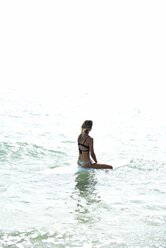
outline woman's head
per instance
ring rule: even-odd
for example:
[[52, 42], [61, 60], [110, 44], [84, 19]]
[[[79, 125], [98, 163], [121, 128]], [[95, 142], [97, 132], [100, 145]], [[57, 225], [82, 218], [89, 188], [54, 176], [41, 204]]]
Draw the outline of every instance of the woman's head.
[[84, 133], [88, 134], [89, 132], [92, 128], [93, 122], [91, 120], [87, 120], [85, 121], [84, 121], [81, 127], [82, 129], [82, 133]]

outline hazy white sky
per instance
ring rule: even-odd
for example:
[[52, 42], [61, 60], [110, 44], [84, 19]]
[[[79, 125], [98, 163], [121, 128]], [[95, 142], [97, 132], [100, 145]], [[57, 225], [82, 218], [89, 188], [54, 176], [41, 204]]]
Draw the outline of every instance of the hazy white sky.
[[164, 88], [166, 80], [166, 4], [165, 0], [132, 0], [96, 1], [86, 0], [82, 1], [78, 0], [72, 1], [57, 0], [52, 1], [46, 0], [12, 1], [0, 1], [0, 88], [11, 87], [23, 88], [27, 90], [33, 88], [35, 93], [44, 93], [50, 94], [54, 91], [69, 91], [74, 89], [78, 92], [87, 89], [93, 95], [99, 98], [105, 96], [109, 98], [120, 102], [131, 101], [149, 103], [154, 105], [158, 103], [162, 105], [165, 101], [165, 93]]

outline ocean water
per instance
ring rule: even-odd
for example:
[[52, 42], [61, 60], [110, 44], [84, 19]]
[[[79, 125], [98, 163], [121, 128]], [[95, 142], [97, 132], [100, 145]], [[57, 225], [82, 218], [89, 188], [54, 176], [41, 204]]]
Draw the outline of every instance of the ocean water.
[[[80, 247], [91, 248], [166, 248], [166, 163], [165, 159], [166, 149], [165, 143], [166, 137], [166, 119], [163, 113], [157, 109], [148, 106], [118, 105], [110, 103], [108, 99], [103, 98], [99, 100], [86, 91], [69, 92], [61, 91], [46, 95], [33, 92], [27, 92], [16, 89], [9, 89], [1, 92], [0, 97], [0, 247], [7, 248], [54, 248]], [[77, 167], [77, 137], [80, 131], [80, 126], [85, 119], [91, 119], [95, 122], [91, 135], [94, 139], [95, 151], [99, 162], [113, 164], [114, 171], [102, 170], [79, 171]]]

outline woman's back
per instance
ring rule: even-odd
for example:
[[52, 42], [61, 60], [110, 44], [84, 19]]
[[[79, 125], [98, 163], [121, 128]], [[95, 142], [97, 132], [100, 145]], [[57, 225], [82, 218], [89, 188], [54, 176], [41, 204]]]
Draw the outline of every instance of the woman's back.
[[82, 135], [81, 133], [78, 137], [78, 141], [79, 155], [79, 159], [86, 161], [89, 161], [90, 157], [89, 154], [90, 150], [89, 145], [90, 136], [86, 134]]

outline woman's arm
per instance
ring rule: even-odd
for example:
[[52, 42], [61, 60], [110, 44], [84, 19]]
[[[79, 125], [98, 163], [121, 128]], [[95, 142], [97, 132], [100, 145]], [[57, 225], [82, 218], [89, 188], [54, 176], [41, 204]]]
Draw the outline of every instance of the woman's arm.
[[97, 162], [97, 160], [94, 150], [93, 142], [93, 138], [90, 138], [89, 145], [90, 150], [90, 154], [92, 158], [95, 162], [96, 164]]

